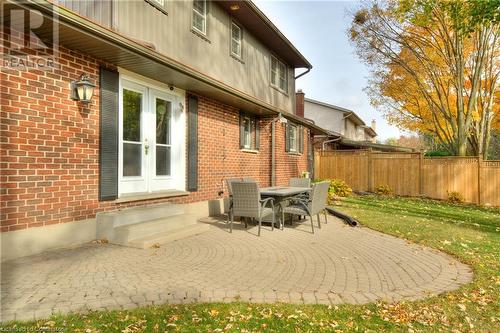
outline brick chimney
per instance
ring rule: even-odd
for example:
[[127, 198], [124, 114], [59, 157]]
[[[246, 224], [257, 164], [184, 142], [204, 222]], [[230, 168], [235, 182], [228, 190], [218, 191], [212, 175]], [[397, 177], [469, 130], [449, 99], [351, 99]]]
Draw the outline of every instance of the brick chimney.
[[305, 96], [304, 92], [300, 89], [296, 92], [296, 108], [295, 113], [297, 116], [304, 117], [304, 96]]
[[371, 123], [371, 127], [376, 133], [376, 120], [374, 119], [372, 119]]

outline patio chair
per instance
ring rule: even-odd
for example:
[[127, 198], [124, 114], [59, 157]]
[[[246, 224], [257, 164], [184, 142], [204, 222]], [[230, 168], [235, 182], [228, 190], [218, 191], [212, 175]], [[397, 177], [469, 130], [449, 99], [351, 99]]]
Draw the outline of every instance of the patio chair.
[[[289, 179], [289, 186], [292, 187], [305, 187], [310, 188], [311, 184], [311, 180], [308, 178], [304, 178], [294, 177]], [[297, 196], [294, 198], [306, 200], [309, 198], [309, 193], [304, 193]], [[299, 220], [303, 217], [299, 215]]]
[[234, 182], [241, 181], [241, 178], [226, 178], [225, 180], [228, 191], [229, 201], [228, 214], [227, 218], [226, 223], [229, 223], [230, 218], [232, 214], [233, 203], [232, 202], [232, 183]]
[[309, 199], [293, 198], [293, 202], [288, 206], [283, 207], [282, 212], [282, 220], [284, 220], [284, 214], [287, 214], [303, 216], [309, 216], [311, 223], [312, 233], [314, 233], [313, 215], [317, 215], [318, 223], [318, 227], [321, 228], [320, 219], [320, 213], [323, 212], [325, 216], [325, 221], [327, 218], [326, 212], [325, 210], [329, 186], [329, 182], [320, 182], [314, 184], [311, 191]]
[[[263, 218], [269, 215], [272, 215], [272, 220], [271, 229], [274, 230], [275, 219], [274, 204], [274, 198], [267, 198], [262, 200], [260, 194], [257, 182], [232, 182], [233, 204], [233, 211], [231, 215], [230, 230], [232, 233], [234, 216], [237, 216], [253, 218], [258, 220], [258, 235], [260, 236], [262, 221]], [[247, 227], [247, 222], [245, 219], [245, 227]]]
[[310, 179], [308, 178], [300, 178], [294, 177], [296, 178], [290, 178], [289, 182], [289, 186], [292, 187], [305, 187], [309, 188], [310, 186]]
[[238, 181], [251, 182], [257, 182], [252, 178], [247, 177], [243, 178], [226, 178], [226, 183], [228, 190], [229, 202], [228, 213], [226, 221], [226, 223], [229, 223], [230, 217], [232, 213], [232, 187], [231, 183], [234, 182]]

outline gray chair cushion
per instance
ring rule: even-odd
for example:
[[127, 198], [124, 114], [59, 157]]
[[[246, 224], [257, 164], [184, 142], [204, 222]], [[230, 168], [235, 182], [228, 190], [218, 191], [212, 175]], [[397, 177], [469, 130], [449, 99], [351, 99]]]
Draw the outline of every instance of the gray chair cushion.
[[303, 205], [299, 204], [292, 204], [283, 208], [283, 212], [288, 214], [301, 215], [309, 215], [309, 214]]
[[272, 209], [268, 207], [264, 207], [266, 208], [262, 208], [261, 213], [262, 215], [260, 216], [264, 217], [270, 215], [274, 214], [273, 213], [273, 209]]

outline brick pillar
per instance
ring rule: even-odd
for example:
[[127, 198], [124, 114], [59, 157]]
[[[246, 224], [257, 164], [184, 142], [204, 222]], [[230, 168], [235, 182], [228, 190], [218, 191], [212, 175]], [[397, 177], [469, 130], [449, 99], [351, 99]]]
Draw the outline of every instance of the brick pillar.
[[305, 96], [304, 92], [300, 89], [296, 92], [296, 111], [295, 113], [297, 116], [304, 117], [304, 96]]

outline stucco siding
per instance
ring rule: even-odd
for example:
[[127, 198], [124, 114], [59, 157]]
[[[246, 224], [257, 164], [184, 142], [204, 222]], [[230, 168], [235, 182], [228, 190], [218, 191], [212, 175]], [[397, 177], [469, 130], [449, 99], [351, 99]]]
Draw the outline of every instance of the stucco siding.
[[343, 120], [344, 113], [328, 107], [314, 103], [305, 100], [304, 105], [304, 117], [312, 120], [318, 125], [330, 131], [333, 131], [344, 135], [344, 118]]
[[357, 140], [357, 133], [356, 126], [353, 122], [348, 119], [346, 119], [345, 124], [344, 136], [349, 139], [353, 140]]
[[243, 27], [242, 61], [236, 59], [230, 55], [230, 30], [232, 19], [223, 9], [214, 3], [208, 2], [207, 27], [206, 37], [201, 36], [191, 29], [192, 1], [168, 1], [166, 8], [168, 15], [161, 12], [146, 2], [147, 1], [115, 1], [115, 20], [114, 27], [120, 33], [135, 39], [153, 44], [156, 50], [207, 75], [287, 112], [293, 112], [294, 108], [294, 88], [293, 68], [288, 68], [288, 90], [286, 95], [270, 86], [270, 60], [271, 52]]

